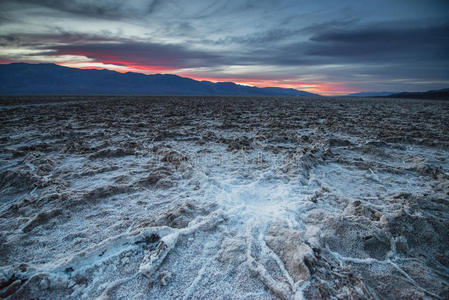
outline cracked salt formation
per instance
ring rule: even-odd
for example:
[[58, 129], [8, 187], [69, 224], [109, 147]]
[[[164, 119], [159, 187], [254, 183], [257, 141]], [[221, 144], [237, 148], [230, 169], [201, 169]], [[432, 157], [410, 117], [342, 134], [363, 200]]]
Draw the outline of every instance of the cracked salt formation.
[[448, 102], [385, 99], [373, 100], [206, 97], [102, 97], [28, 98], [9, 97], [1, 101], [0, 156], [0, 298], [101, 298], [167, 299], [171, 298], [294, 299], [364, 298], [375, 299], [445, 299], [449, 297], [449, 134], [449, 106]]

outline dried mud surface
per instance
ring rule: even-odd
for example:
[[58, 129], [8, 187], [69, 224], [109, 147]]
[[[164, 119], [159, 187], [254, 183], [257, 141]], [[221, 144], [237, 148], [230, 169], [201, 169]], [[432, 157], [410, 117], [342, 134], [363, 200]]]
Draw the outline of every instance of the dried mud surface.
[[19, 298], [182, 299], [449, 299], [449, 102], [388, 99], [340, 99], [203, 97], [9, 97], [0, 100], [0, 297], [14, 299]]

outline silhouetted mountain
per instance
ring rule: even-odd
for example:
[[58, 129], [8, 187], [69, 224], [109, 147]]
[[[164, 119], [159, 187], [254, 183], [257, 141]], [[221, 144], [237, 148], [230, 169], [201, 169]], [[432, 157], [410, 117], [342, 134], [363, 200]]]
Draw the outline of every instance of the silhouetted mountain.
[[239, 85], [232, 82], [219, 82], [199, 81], [174, 75], [166, 75], [162, 74], [148, 75], [137, 73], [121, 73], [108, 70], [80, 69], [65, 67], [53, 64], [37, 64], [13, 63], [0, 65], [0, 94], [24, 95], [37, 94], [78, 94], [111, 95], [115, 94], [126, 95], [225, 95], [258, 96], [320, 96], [318, 95], [293, 89], [280, 88], [276, 87], [261, 88]]
[[433, 90], [432, 90], [424, 92], [406, 92], [398, 93], [387, 96], [389, 98], [401, 98], [422, 99], [428, 99], [445, 100], [449, 100], [449, 88], [445, 88], [447, 89]]
[[357, 93], [354, 93], [342, 96], [340, 97], [370, 97], [387, 96], [392, 94], [395, 92], [361, 92]]

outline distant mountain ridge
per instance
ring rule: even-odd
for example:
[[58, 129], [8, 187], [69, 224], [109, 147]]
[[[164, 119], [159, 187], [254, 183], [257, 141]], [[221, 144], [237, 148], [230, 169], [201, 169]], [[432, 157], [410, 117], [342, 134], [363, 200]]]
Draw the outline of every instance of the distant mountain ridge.
[[373, 97], [384, 96], [388, 96], [392, 94], [394, 94], [394, 92], [361, 92], [357, 93], [353, 93], [346, 95], [340, 97]]
[[366, 92], [354, 93], [342, 96], [337, 97], [361, 97], [384, 98], [398, 98], [421, 99], [426, 99], [445, 100], [449, 100], [449, 89], [441, 89], [439, 90], [432, 90], [424, 92], [370, 92]]
[[307, 96], [312, 97], [320, 95], [288, 88], [272, 87], [261, 88], [241, 85], [231, 82], [221, 82], [199, 81], [175, 75], [163, 74], [146, 75], [139, 73], [120, 73], [115, 71], [90, 69], [81, 69], [65, 67], [54, 64], [40, 64], [13, 63], [9, 64], [0, 64], [0, 94], [7, 95], [56, 95], [60, 94], [87, 95], [201, 95], [269, 96]]
[[445, 88], [447, 89], [433, 90], [432, 90], [424, 92], [404, 92], [392, 94], [386, 97], [391, 98], [399, 98], [420, 99], [428, 99], [445, 100], [449, 100], [449, 88]]

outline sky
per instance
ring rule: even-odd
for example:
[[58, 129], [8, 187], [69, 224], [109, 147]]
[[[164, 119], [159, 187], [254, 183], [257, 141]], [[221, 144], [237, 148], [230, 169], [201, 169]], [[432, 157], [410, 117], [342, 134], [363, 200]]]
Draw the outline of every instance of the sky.
[[24, 0], [18, 1], [0, 0], [0, 63], [20, 62], [37, 63], [55, 63], [68, 67], [108, 69], [121, 72], [162, 73], [175, 74], [200, 80], [229, 81], [247, 85], [287, 87], [325, 95], [338, 95], [366, 91], [422, 91], [449, 87], [449, 0], [354, 0], [350, 1], [324, 0], [305, 1], [261, 0], [257, 1], [237, 0], [202, 1], [190, 0], [94, 0]]

